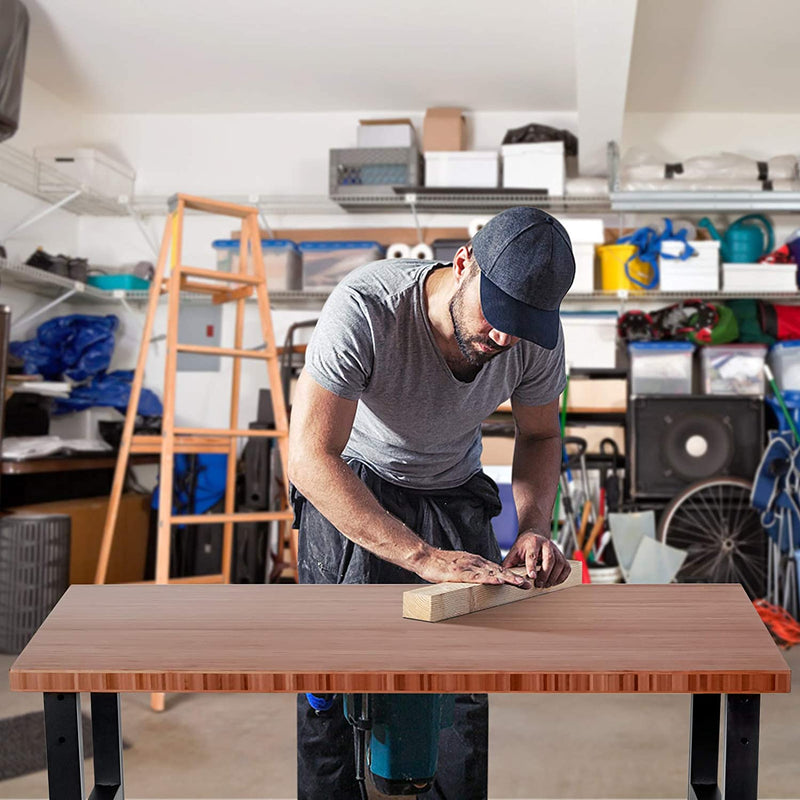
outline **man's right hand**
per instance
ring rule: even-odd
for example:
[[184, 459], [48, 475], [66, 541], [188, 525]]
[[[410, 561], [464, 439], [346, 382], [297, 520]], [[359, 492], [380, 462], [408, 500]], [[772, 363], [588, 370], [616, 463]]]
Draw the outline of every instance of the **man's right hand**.
[[531, 582], [525, 578], [502, 566], [476, 555], [463, 551], [449, 551], [432, 548], [427, 548], [413, 568], [417, 575], [429, 583], [452, 582], [460, 582], [486, 584], [510, 584], [525, 589], [531, 588]]

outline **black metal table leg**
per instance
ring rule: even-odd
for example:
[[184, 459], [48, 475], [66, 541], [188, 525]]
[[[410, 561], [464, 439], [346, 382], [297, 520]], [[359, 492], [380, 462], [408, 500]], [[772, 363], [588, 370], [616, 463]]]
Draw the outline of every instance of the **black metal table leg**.
[[699, 694], [691, 696], [691, 705], [689, 771], [689, 779], [688, 796], [689, 800], [719, 800], [718, 775], [719, 740], [720, 726], [720, 696], [716, 694]]
[[93, 751], [95, 784], [89, 800], [124, 800], [121, 723], [119, 695], [114, 693], [91, 693]]
[[760, 695], [731, 694], [727, 696], [725, 712], [724, 791], [724, 800], [757, 800], [759, 745]]
[[49, 793], [50, 800], [85, 800], [84, 787], [82, 730], [81, 726], [80, 695], [76, 693], [44, 693], [44, 708], [46, 747]]

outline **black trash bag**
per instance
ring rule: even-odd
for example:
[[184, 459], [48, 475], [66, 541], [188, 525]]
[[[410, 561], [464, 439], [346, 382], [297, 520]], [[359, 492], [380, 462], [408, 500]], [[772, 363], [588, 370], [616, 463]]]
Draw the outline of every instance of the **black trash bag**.
[[502, 142], [503, 145], [509, 144], [534, 143], [556, 141], [564, 141], [565, 156], [578, 156], [578, 138], [565, 128], [560, 130], [546, 125], [532, 123], [522, 127], [508, 130]]

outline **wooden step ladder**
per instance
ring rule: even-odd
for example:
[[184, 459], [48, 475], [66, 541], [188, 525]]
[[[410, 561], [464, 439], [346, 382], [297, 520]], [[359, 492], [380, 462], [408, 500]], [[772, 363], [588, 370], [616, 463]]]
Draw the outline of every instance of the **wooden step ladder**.
[[[283, 558], [292, 516], [288, 500], [288, 421], [273, 330], [258, 223], [258, 212], [255, 208], [179, 194], [170, 199], [170, 209], [149, 298], [148, 309], [126, 415], [94, 583], [105, 584], [130, 454], [160, 454], [160, 498], [158, 514], [155, 580], [142, 583], [230, 583], [235, 522], [281, 521], [278, 557]], [[211, 429], [175, 426], [176, 373], [178, 353], [206, 354], [233, 358], [229, 428]], [[234, 512], [238, 438], [264, 437], [277, 439], [283, 475], [285, 508], [277, 511]], [[183, 216], [188, 209], [242, 219], [238, 271], [229, 273], [183, 265], [182, 259]], [[172, 513], [174, 454], [227, 454], [227, 475], [223, 513], [176, 515]], [[209, 294], [214, 304], [236, 302], [234, 346], [230, 348], [182, 344], [178, 342], [178, 320], [181, 291]], [[222, 568], [219, 574], [170, 579], [171, 528], [175, 525], [223, 523]], [[133, 435], [153, 326], [160, 296], [166, 294], [168, 301], [162, 435]], [[238, 428], [241, 359], [258, 359], [266, 363], [275, 423], [274, 430], [254, 430]], [[256, 294], [265, 350], [243, 349], [245, 299]], [[152, 695], [153, 708], [163, 710], [163, 695]], [[165, 267], [169, 259], [169, 276]]]

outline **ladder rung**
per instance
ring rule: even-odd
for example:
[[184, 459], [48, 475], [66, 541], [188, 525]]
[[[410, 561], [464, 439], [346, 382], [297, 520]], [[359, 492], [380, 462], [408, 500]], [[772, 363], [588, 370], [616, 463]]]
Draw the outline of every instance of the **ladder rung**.
[[209, 213], [244, 218], [258, 213], [257, 209], [251, 206], [247, 206], [221, 201], [212, 200], [205, 198], [178, 193], [168, 199], [170, 210], [177, 206], [177, 201], [182, 200], [185, 208], [202, 211]]
[[294, 516], [293, 511], [254, 512], [248, 512], [208, 514], [182, 515], [170, 516], [170, 525], [197, 524], [212, 524], [228, 522], [252, 522], [286, 520], [293, 520]]
[[[188, 436], [174, 439], [174, 453], [189, 454], [217, 453], [228, 454], [230, 450], [230, 443], [228, 439], [221, 437]], [[131, 454], [160, 454], [162, 447], [163, 437], [159, 435], [136, 435], [132, 437]]]
[[195, 428], [185, 428], [181, 427], [174, 430], [175, 436], [200, 436], [205, 435], [210, 437], [245, 438], [255, 437], [270, 438], [284, 438], [288, 435], [288, 431], [281, 431], [273, 429], [217, 429]]
[[262, 282], [260, 278], [254, 276], [195, 267], [181, 265], [175, 268], [180, 271], [181, 275], [186, 275], [224, 282], [240, 283], [248, 285], [257, 285]]
[[177, 344], [177, 352], [238, 357], [266, 360], [276, 355], [273, 350], [254, 350], [185, 344]]

